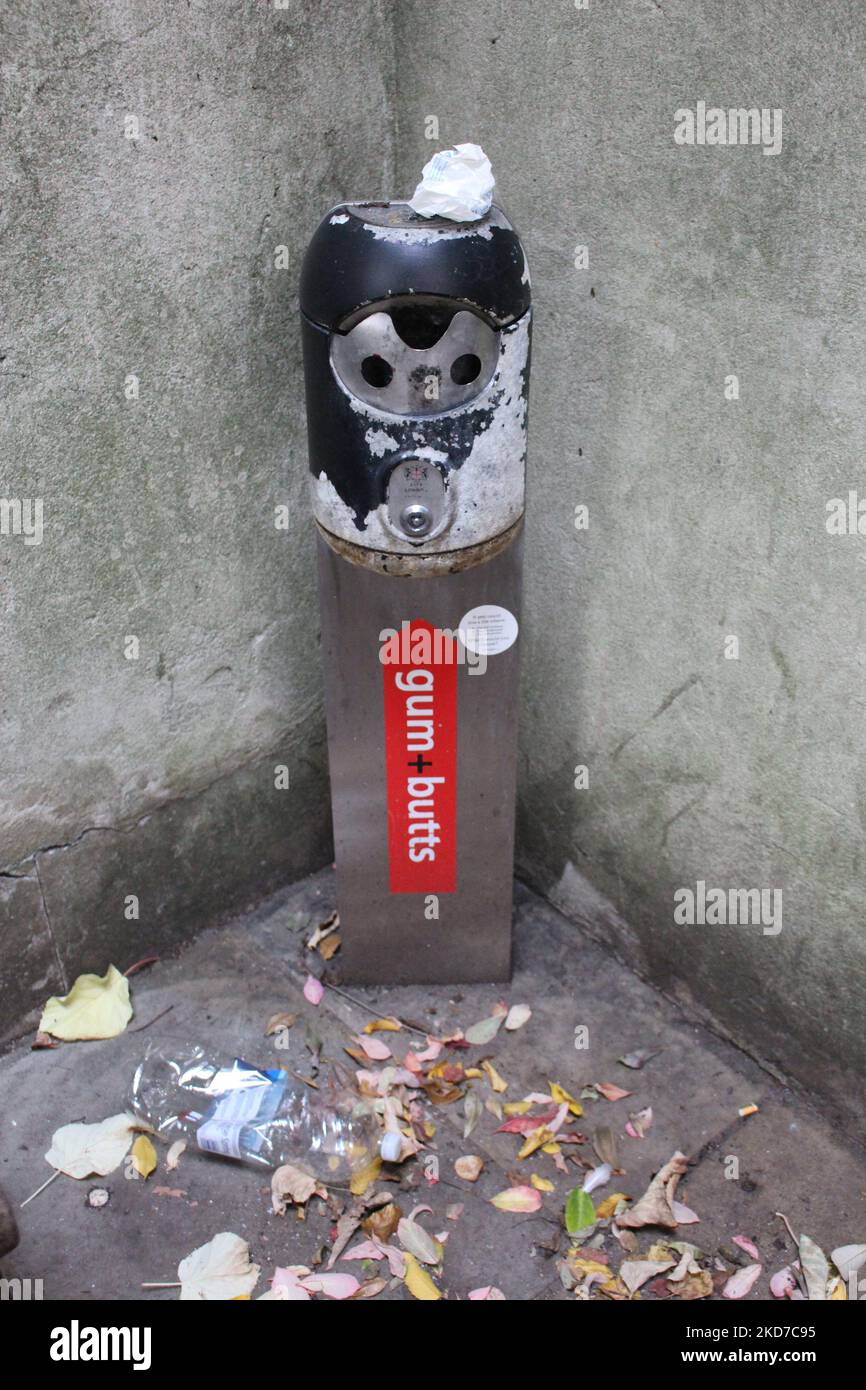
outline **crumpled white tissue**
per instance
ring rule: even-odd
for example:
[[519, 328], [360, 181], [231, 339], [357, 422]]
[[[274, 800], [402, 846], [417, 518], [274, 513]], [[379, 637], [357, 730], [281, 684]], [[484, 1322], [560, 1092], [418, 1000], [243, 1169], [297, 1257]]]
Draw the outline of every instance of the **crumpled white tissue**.
[[457, 221], [472, 221], [483, 217], [490, 209], [495, 183], [490, 162], [481, 147], [472, 143], [464, 143], [436, 153], [423, 168], [422, 177], [409, 204], [413, 211], [424, 217], [440, 216]]

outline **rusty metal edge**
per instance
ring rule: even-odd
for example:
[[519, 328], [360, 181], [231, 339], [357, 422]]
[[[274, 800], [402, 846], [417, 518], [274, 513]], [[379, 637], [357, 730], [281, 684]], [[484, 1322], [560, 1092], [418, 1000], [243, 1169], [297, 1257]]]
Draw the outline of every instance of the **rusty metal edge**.
[[506, 549], [519, 535], [524, 519], [522, 515], [519, 520], [498, 536], [466, 549], [427, 555], [383, 552], [354, 544], [331, 533], [317, 521], [317, 529], [331, 549], [351, 563], [390, 577], [421, 578], [437, 577], [466, 571], [491, 559]]

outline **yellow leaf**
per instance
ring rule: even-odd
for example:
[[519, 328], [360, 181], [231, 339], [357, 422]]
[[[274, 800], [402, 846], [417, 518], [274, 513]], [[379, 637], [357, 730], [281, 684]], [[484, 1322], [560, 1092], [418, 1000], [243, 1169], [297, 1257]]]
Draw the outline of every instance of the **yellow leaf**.
[[833, 1301], [847, 1301], [847, 1295], [845, 1283], [840, 1279], [831, 1284], [829, 1295], [829, 1299]]
[[542, 1152], [549, 1155], [555, 1155], [561, 1153], [561, 1147], [557, 1142], [553, 1141], [552, 1142], [546, 1143], [542, 1146]]
[[581, 1116], [583, 1113], [583, 1109], [580, 1103], [561, 1086], [559, 1084], [550, 1082], [549, 1089], [553, 1100], [558, 1104], [567, 1104], [571, 1113], [576, 1116]]
[[600, 1218], [605, 1218], [613, 1216], [619, 1202], [625, 1200], [631, 1200], [626, 1194], [620, 1193], [614, 1193], [604, 1199], [596, 1209], [596, 1216]]
[[366, 1166], [352, 1175], [350, 1182], [350, 1189], [353, 1195], [360, 1196], [367, 1190], [378, 1177], [381, 1170], [382, 1162], [381, 1157], [377, 1155]]
[[610, 1279], [612, 1272], [609, 1266], [597, 1261], [582, 1257], [570, 1257], [566, 1262], [569, 1270], [581, 1277], [585, 1277], [591, 1274], [599, 1274], [604, 1276], [606, 1284]]
[[112, 964], [103, 977], [91, 974], [79, 975], [66, 997], [50, 997], [45, 1006], [38, 1030], [65, 1041], [101, 1039], [115, 1037], [124, 1031], [134, 1012], [130, 1002], [128, 981]]
[[464, 1074], [466, 1078], [477, 1079], [482, 1079], [484, 1074], [478, 1067], [472, 1067], [466, 1069]]
[[133, 1143], [131, 1153], [132, 1162], [135, 1169], [141, 1177], [146, 1179], [157, 1167], [157, 1156], [154, 1146], [151, 1141], [146, 1135], [142, 1134]]
[[523, 1115], [529, 1112], [531, 1103], [527, 1101], [505, 1103], [503, 1106], [503, 1111], [508, 1116]]
[[523, 1145], [518, 1154], [518, 1159], [523, 1159], [529, 1156], [544, 1145], [552, 1141], [553, 1137], [550, 1130], [543, 1126], [527, 1135]]
[[508, 1084], [496, 1070], [489, 1060], [485, 1060], [481, 1065], [488, 1078], [490, 1084], [495, 1092], [500, 1093], [504, 1092], [507, 1088]]
[[555, 1185], [550, 1180], [540, 1177], [537, 1173], [532, 1173], [530, 1180], [532, 1186], [538, 1190], [544, 1192], [551, 1192], [555, 1190]]
[[414, 1255], [409, 1252], [404, 1252], [404, 1257], [406, 1270], [404, 1278], [404, 1282], [410, 1293], [417, 1299], [423, 1301], [436, 1301], [442, 1298], [441, 1291], [437, 1288], [429, 1274], [421, 1266]]
[[380, 1031], [401, 1031], [403, 1025], [400, 1021], [392, 1017], [374, 1020], [367, 1023], [364, 1027], [363, 1032], [368, 1035]]

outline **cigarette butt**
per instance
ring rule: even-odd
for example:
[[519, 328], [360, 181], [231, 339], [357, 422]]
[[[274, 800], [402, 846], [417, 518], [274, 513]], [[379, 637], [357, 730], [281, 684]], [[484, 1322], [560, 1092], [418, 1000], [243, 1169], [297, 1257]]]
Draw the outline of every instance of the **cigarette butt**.
[[752, 1103], [739, 1108], [738, 1114], [742, 1119], [758, 1112], [759, 1108], [756, 1104]]

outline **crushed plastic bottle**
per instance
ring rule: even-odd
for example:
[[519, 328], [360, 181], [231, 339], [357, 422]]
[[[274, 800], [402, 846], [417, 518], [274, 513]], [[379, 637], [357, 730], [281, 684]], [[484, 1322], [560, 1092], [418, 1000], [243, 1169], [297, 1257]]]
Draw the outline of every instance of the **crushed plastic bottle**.
[[194, 1139], [200, 1149], [271, 1169], [291, 1163], [325, 1182], [348, 1184], [353, 1174], [369, 1166], [377, 1155], [390, 1160], [398, 1158], [399, 1135], [381, 1132], [372, 1107], [333, 1077], [315, 1091], [290, 1085], [287, 1073], [280, 1069], [261, 1069], [238, 1059], [228, 1063], [214, 1058], [198, 1045], [175, 1048], [151, 1046], [135, 1071], [130, 1094], [131, 1107], [151, 1128], [170, 1141], [182, 1136]]

